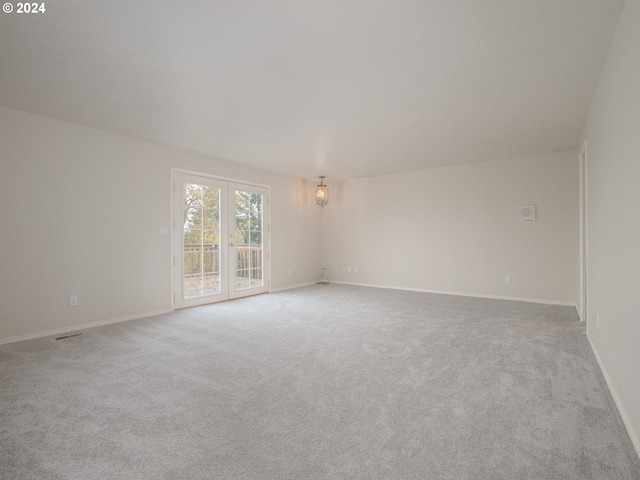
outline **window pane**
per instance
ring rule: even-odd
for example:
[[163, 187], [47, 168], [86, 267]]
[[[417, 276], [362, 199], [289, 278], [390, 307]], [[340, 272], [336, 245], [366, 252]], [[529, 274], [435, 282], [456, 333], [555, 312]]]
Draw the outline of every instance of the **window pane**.
[[236, 285], [236, 289], [241, 290], [239, 289], [244, 289], [249, 287], [250, 278], [249, 277], [249, 271], [248, 269], [245, 269], [241, 270], [236, 270], [236, 277], [235, 281]]
[[185, 299], [190, 298], [202, 296], [203, 289], [202, 288], [202, 275], [191, 275], [189, 276], [185, 276], [183, 280], [183, 290]]
[[262, 230], [262, 215], [258, 216], [252, 216], [250, 220], [250, 229], [253, 230]]
[[239, 245], [248, 245], [250, 237], [249, 236], [249, 231], [245, 230], [236, 230], [236, 244]]
[[210, 294], [220, 293], [220, 284], [219, 273], [213, 273], [209, 274], [204, 274], [204, 281], [203, 290], [205, 295]]
[[251, 269], [250, 273], [251, 279], [251, 286], [254, 287], [262, 286], [263, 284], [263, 271], [260, 267], [256, 269]]
[[201, 185], [185, 183], [184, 186], [184, 204], [185, 228], [200, 228], [202, 224], [203, 189]]
[[206, 208], [219, 208], [219, 204], [220, 188], [216, 187], [205, 186], [203, 193], [203, 206]]
[[263, 250], [259, 248], [252, 248], [250, 252], [250, 262], [249, 268], [260, 268], [264, 265], [262, 265], [263, 254]]
[[200, 249], [203, 242], [203, 236], [201, 230], [185, 229], [184, 232], [184, 240], [183, 238], [185, 250], [187, 250], [187, 247], [197, 246]]
[[246, 192], [236, 191], [236, 228], [243, 229], [248, 229], [248, 221], [249, 207], [250, 203], [249, 200], [249, 196]]
[[262, 230], [263, 203], [263, 198], [261, 194], [251, 194], [250, 206], [250, 210], [249, 214], [250, 218], [250, 230]]
[[236, 250], [237, 254], [236, 265], [236, 269], [240, 270], [241, 269], [245, 269], [249, 268], [249, 253], [248, 249], [244, 248], [239, 248]]
[[254, 232], [250, 232], [250, 244], [253, 245], [262, 245], [262, 232], [258, 231], [252, 231]]
[[237, 212], [236, 217], [236, 229], [243, 230], [247, 230], [249, 229], [249, 225], [248, 220], [246, 215], [238, 214]]
[[256, 193], [252, 193], [254, 194], [250, 194], [250, 198], [251, 204], [255, 206], [259, 211], [262, 211], [262, 194]]
[[203, 211], [204, 220], [203, 223], [203, 228], [207, 229], [218, 230], [219, 228], [219, 209], [215, 208], [205, 208]]
[[200, 274], [202, 271], [202, 251], [200, 250], [189, 251], [185, 250], [184, 255], [184, 261], [183, 272], [185, 276], [195, 274]]
[[218, 246], [220, 242], [219, 241], [219, 231], [215, 230], [204, 230], [203, 233], [203, 244], [206, 246]]
[[218, 271], [217, 267], [218, 263], [217, 260], [218, 254], [217, 249], [215, 252], [211, 246], [205, 249], [203, 256], [203, 273], [212, 273]]

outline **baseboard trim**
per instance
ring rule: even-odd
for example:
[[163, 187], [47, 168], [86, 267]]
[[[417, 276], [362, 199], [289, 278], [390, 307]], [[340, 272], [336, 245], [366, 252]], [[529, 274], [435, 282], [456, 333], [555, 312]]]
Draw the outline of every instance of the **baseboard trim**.
[[68, 333], [91, 328], [129, 321], [161, 314], [170, 313], [172, 309], [163, 309], [160, 310], [120, 317], [88, 323], [70, 326], [27, 334], [9, 337], [0, 338], [0, 345], [12, 343]]
[[480, 294], [476, 293], [423, 289], [383, 285], [358, 283], [346, 282], [332, 281], [332, 283], [337, 284], [387, 289], [396, 290], [412, 291], [419, 292], [469, 297], [519, 301], [534, 303], [568, 306], [578, 309], [575, 302], [551, 300], [530, 298]]
[[317, 282], [313, 281], [315, 282], [310, 282], [299, 284], [282, 287], [277, 288], [270, 291], [271, 293], [289, 290], [297, 288], [305, 287], [308, 286], [313, 285]]
[[593, 341], [587, 332], [587, 336], [592, 350], [600, 367], [602, 373], [618, 410], [638, 456], [640, 459], [640, 437], [636, 431], [627, 413], [623, 403], [605, 367], [601, 357]]
[[[12, 343], [68, 333], [85, 329], [123, 322], [168, 313], [175, 311], [174, 309], [164, 309], [126, 316], [88, 323], [75, 325], [27, 334], [2, 338], [0, 338], [0, 345]], [[276, 292], [313, 285], [316, 282], [305, 283], [273, 289], [269, 292]]]

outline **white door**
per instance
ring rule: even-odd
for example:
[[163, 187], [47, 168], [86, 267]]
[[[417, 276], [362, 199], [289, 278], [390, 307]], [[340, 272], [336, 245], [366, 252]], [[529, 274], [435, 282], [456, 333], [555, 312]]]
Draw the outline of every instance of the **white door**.
[[269, 283], [266, 276], [266, 267], [268, 263], [269, 251], [266, 247], [269, 236], [266, 203], [268, 197], [266, 188], [234, 183], [229, 183], [229, 204], [234, 204], [234, 208], [229, 212], [230, 238], [229, 246], [230, 268], [231, 280], [229, 284], [229, 298], [235, 298], [268, 291]]
[[174, 253], [173, 257], [174, 275], [174, 308], [181, 308], [205, 304], [269, 291], [269, 251], [268, 188], [229, 182], [224, 180], [203, 176], [175, 172], [173, 185]]

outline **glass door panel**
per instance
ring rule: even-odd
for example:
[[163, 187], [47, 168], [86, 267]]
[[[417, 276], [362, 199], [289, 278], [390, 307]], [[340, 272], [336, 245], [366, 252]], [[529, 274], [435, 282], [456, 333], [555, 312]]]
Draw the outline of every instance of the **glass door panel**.
[[265, 246], [263, 242], [264, 234], [266, 189], [246, 185], [230, 184], [230, 200], [235, 201], [235, 212], [231, 222], [235, 227], [235, 244], [234, 248], [236, 252], [234, 256], [235, 264], [230, 266], [230, 271], [235, 272], [233, 283], [230, 287], [230, 296], [235, 297], [268, 291], [264, 276]]
[[212, 295], [220, 292], [219, 278], [220, 274], [220, 238], [219, 211], [220, 187], [191, 183], [184, 181], [183, 186], [184, 212], [183, 235], [183, 248], [184, 254], [183, 277], [184, 284], [183, 291], [183, 299]]
[[176, 190], [181, 192], [180, 199], [176, 199], [176, 229], [181, 229], [177, 247], [182, 255], [176, 257], [176, 277], [181, 277], [175, 288], [175, 301], [178, 306], [191, 306], [216, 301], [220, 297], [227, 298], [226, 282], [222, 282], [221, 277], [225, 272], [223, 257], [225, 248], [221, 241], [226, 235], [225, 227], [220, 221], [222, 208], [226, 199], [227, 189], [226, 183], [207, 178], [185, 175], [177, 175]]

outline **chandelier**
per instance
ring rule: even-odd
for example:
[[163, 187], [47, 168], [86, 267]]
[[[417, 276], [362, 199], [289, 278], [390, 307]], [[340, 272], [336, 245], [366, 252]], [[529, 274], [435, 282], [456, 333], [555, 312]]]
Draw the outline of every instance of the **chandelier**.
[[316, 203], [322, 207], [327, 204], [329, 200], [327, 186], [323, 184], [324, 176], [320, 176], [322, 182], [316, 188]]

